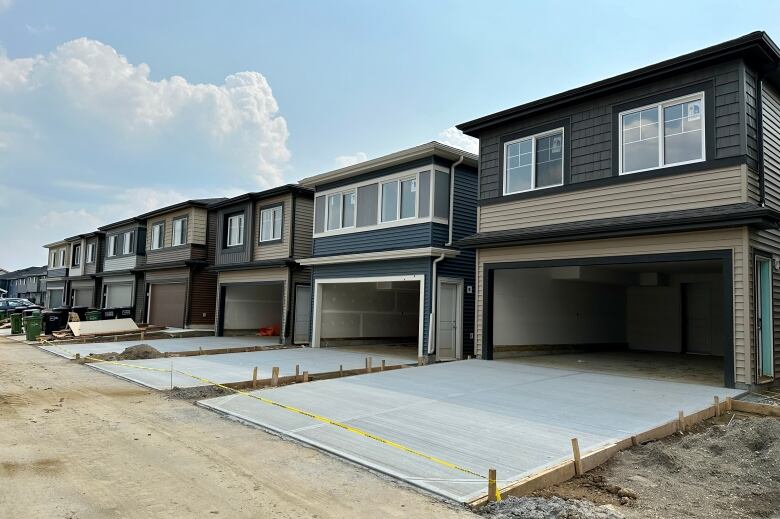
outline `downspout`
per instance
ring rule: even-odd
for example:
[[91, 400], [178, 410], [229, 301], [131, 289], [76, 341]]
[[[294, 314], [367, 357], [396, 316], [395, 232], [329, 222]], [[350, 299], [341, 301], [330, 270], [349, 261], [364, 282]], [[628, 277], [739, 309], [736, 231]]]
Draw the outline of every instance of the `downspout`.
[[[432, 268], [431, 293], [431, 311], [429, 315], [429, 325], [427, 350], [428, 356], [436, 352], [435, 334], [436, 310], [437, 298], [437, 264], [446, 258], [443, 253], [433, 261]], [[451, 165], [449, 178], [450, 182], [449, 210], [448, 231], [448, 240], [444, 247], [451, 247], [453, 238], [454, 191], [455, 168], [463, 162], [465, 158], [464, 155], [460, 155], [459, 159]]]

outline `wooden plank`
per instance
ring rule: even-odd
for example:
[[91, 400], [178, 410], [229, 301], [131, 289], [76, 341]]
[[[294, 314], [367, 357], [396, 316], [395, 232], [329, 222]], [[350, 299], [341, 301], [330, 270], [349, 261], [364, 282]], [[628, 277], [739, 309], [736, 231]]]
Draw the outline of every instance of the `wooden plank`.
[[571, 441], [573, 454], [573, 458], [575, 469], [575, 475], [580, 477], [583, 473], [581, 455], [577, 438], [572, 438]]
[[496, 469], [491, 468], [488, 472], [488, 483], [487, 498], [489, 502], [495, 502], [497, 499]]
[[121, 334], [131, 332], [138, 332], [139, 329], [136, 324], [132, 319], [126, 318], [124, 319], [117, 319], [96, 321], [70, 322], [68, 324], [69, 329], [73, 332], [74, 336], [79, 337], [83, 334], [92, 334], [96, 335], [101, 334]]
[[731, 400], [732, 411], [735, 411], [749, 413], [766, 416], [780, 417], [780, 406], [769, 405], [738, 400]]

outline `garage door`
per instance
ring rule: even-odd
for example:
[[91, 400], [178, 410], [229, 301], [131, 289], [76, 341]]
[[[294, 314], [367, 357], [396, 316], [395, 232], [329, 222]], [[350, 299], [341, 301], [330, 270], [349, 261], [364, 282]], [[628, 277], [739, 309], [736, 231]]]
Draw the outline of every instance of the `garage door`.
[[55, 308], [63, 305], [64, 289], [57, 289], [55, 290], [49, 290], [48, 305], [51, 308]]
[[93, 289], [79, 289], [77, 290], [73, 290], [73, 306], [86, 306], [91, 307], [93, 304]]
[[184, 327], [184, 313], [186, 297], [186, 283], [171, 283], [169, 284], [154, 284], [150, 286], [149, 321], [150, 324], [173, 327]]
[[132, 284], [110, 284], [106, 286], [106, 301], [104, 306], [108, 308], [126, 307], [132, 306]]

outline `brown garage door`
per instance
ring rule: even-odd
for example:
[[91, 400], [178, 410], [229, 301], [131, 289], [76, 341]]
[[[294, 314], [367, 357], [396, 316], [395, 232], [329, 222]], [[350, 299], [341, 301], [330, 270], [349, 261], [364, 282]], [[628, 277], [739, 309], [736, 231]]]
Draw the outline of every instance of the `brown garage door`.
[[151, 324], [174, 327], [184, 327], [184, 313], [186, 297], [186, 283], [171, 283], [169, 284], [151, 284], [150, 291], [149, 321]]

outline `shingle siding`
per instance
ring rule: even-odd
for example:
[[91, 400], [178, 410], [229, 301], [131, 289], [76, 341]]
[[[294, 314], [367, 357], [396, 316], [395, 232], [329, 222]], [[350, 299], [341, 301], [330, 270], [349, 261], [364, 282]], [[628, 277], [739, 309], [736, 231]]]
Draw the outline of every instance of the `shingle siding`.
[[406, 225], [331, 236], [314, 239], [314, 257], [388, 250], [427, 247], [431, 246], [432, 240], [432, 223], [419, 223], [421, 224]]

